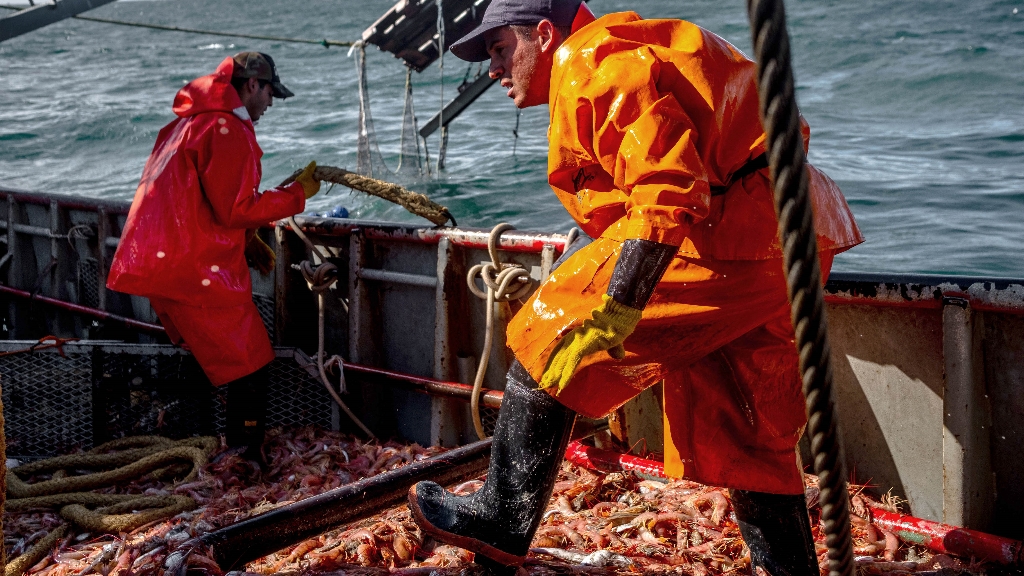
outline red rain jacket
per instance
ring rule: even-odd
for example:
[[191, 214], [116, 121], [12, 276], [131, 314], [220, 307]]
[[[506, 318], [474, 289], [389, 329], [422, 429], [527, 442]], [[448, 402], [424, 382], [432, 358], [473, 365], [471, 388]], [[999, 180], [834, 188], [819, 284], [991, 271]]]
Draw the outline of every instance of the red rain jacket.
[[107, 287], [112, 290], [152, 298], [161, 298], [192, 306], [232, 306], [251, 301], [251, 276], [243, 254], [249, 230], [302, 211], [306, 200], [300, 183], [259, 193], [262, 151], [256, 141], [253, 125], [230, 81], [234, 62], [228, 56], [212, 74], [195, 79], [177, 93], [172, 111], [179, 117], [162, 129], [146, 165], [109, 272]]

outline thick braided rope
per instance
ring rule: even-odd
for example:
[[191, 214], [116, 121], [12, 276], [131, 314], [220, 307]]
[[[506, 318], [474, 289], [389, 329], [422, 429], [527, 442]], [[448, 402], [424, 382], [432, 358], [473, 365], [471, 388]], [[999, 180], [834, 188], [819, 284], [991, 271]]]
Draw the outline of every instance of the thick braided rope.
[[[368, 177], [340, 168], [329, 166], [317, 166], [313, 174], [315, 179], [342, 185], [384, 199], [401, 206], [413, 214], [420, 216], [430, 221], [435, 225], [442, 226], [450, 220], [455, 224], [454, 219], [447, 208], [432, 201], [425, 195], [407, 190], [400, 185]], [[301, 173], [301, 169], [282, 182], [281, 187], [290, 183]]]
[[829, 347], [822, 283], [798, 110], [795, 98], [790, 49], [783, 0], [748, 0], [748, 9], [757, 64], [761, 114], [767, 137], [767, 146], [786, 275], [794, 325], [815, 471], [819, 478], [820, 500], [828, 550], [830, 576], [852, 576], [854, 570], [845, 469], [833, 397]]
[[63, 524], [53, 530], [23, 553], [5, 566], [4, 576], [19, 576], [43, 559], [67, 533], [68, 529], [68, 524]]
[[144, 496], [132, 495], [133, 498], [91, 511], [84, 503], [69, 504], [61, 508], [61, 516], [86, 530], [93, 532], [118, 533], [127, 532], [151, 522], [172, 517], [182, 512], [196, 508], [197, 504], [192, 498], [180, 495], [154, 496]]
[[[88, 490], [102, 487], [121, 481], [137, 478], [149, 472], [157, 471], [177, 463], [191, 464], [191, 470], [185, 480], [193, 479], [207, 462], [207, 455], [215, 449], [217, 440], [212, 438], [195, 438], [184, 440], [141, 457], [130, 463], [110, 470], [79, 476], [73, 476], [44, 481], [30, 484], [19, 478], [17, 473], [26, 473], [26, 467], [35, 471], [56, 470], [56, 466], [65, 467], [89, 466], [88, 458], [107, 462], [104, 455], [97, 454], [75, 455], [68, 457], [59, 457], [31, 465], [15, 468], [8, 478], [7, 494], [12, 498], [25, 498]], [[134, 455], [147, 449], [135, 449], [127, 451]]]
[[[101, 487], [148, 473], [159, 475], [181, 465], [191, 468], [190, 479], [206, 462], [208, 457], [219, 445], [219, 440], [211, 437], [190, 438], [176, 441], [154, 436], [118, 439], [94, 448], [90, 453], [62, 456], [22, 465], [12, 471], [28, 475], [54, 471], [52, 480], [29, 484], [13, 473], [6, 477], [9, 481], [2, 494], [10, 490], [12, 497], [6, 501], [8, 511], [16, 511], [42, 507], [60, 508], [61, 516], [82, 528], [95, 532], [126, 532], [153, 521], [169, 517], [196, 507], [196, 502], [191, 498], [179, 495], [157, 496], [110, 494], [77, 491]], [[69, 525], [63, 524], [4, 567], [3, 576], [18, 576], [45, 556], [67, 532]], [[115, 469], [71, 478], [62, 472], [66, 468], [83, 468], [102, 469], [115, 467]], [[2, 430], [2, 413], [0, 413], [0, 430]], [[111, 450], [123, 450], [115, 453], [106, 453]]]

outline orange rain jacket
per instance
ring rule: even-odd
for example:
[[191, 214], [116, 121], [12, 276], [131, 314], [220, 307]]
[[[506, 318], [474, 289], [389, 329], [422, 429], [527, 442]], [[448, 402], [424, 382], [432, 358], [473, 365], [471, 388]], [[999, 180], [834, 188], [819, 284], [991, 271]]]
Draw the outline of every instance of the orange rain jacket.
[[[215, 385], [253, 372], [274, 358], [269, 339], [252, 302], [251, 278], [243, 251], [253, 229], [304, 210], [305, 196], [299, 183], [261, 193], [258, 188], [261, 178], [261, 155], [252, 123], [231, 82], [234, 63], [228, 56], [212, 74], [195, 79], [177, 92], [172, 109], [178, 117], [162, 129], [146, 165], [109, 272], [107, 286], [112, 290], [151, 298], [158, 312], [174, 309], [173, 322]], [[187, 332], [210, 333], [241, 353], [231, 354], [202, 349]], [[227, 307], [241, 307], [245, 310], [226, 311]]]
[[[636, 13], [609, 14], [573, 33], [556, 53], [550, 84], [549, 181], [560, 201], [589, 236], [618, 239], [643, 239], [681, 246], [681, 254], [700, 258], [749, 260], [781, 257], [772, 194], [755, 178], [746, 178], [724, 194], [711, 196], [711, 188], [728, 185], [731, 175], [764, 152], [765, 135], [759, 117], [754, 63], [725, 40], [688, 22], [677, 20], [642, 20]], [[841, 251], [864, 241], [837, 184], [812, 166], [810, 182], [820, 251]], [[806, 152], [810, 128], [801, 119]]]
[[[549, 181], [561, 203], [595, 242], [567, 259], [540, 288], [509, 325], [508, 341], [518, 359], [538, 382], [557, 341], [588, 318], [606, 290], [623, 239], [645, 239], [681, 247], [655, 291], [634, 334], [625, 342], [626, 358], [618, 362], [604, 352], [586, 358], [558, 400], [588, 417], [603, 416], [657, 381], [665, 379], [666, 471], [710, 484], [780, 493], [799, 493], [803, 490], [794, 451], [804, 419], [771, 188], [766, 168], [733, 181], [733, 175], [764, 152], [765, 135], [759, 118], [754, 63], [723, 39], [686, 21], [644, 20], [629, 11], [579, 23], [555, 55], [550, 86]], [[837, 184], [812, 166], [808, 170], [824, 274], [828, 272], [832, 256], [863, 240]], [[805, 150], [810, 131], [803, 123]]]

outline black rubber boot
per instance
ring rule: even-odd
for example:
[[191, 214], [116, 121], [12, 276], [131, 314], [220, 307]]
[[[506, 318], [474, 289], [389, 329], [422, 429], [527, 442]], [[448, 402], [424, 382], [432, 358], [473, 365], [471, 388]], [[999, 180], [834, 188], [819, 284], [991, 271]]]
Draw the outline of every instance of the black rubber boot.
[[759, 565], [772, 576], [818, 576], [819, 572], [806, 502], [804, 495], [781, 495], [731, 489], [731, 498], [742, 536], [751, 552], [752, 569]]
[[[415, 520], [426, 533], [440, 541], [466, 549], [504, 566], [518, 566], [523, 562], [552, 492], [576, 414], [559, 403], [545, 392], [536, 389], [536, 383], [516, 361], [510, 371], [494, 434], [489, 468], [484, 486], [469, 496], [456, 496], [434, 482], [420, 482], [409, 490], [409, 505]], [[494, 563], [481, 562], [486, 567]]]
[[269, 370], [266, 366], [253, 373], [228, 383], [226, 414], [226, 441], [229, 447], [246, 447], [243, 457], [265, 465], [262, 449], [266, 425], [266, 410]]

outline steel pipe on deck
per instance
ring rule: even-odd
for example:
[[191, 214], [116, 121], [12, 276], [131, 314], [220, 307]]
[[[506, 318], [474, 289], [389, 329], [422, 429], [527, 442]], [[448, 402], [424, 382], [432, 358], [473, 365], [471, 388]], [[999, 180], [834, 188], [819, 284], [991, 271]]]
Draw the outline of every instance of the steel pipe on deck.
[[209, 533], [197, 539], [194, 544], [210, 547], [220, 567], [225, 570], [237, 569], [249, 562], [355, 520], [375, 514], [404, 501], [411, 486], [420, 481], [431, 480], [443, 485], [450, 485], [477, 477], [486, 470], [490, 457], [491, 441], [487, 439], [387, 472], [302, 500]]
[[6, 286], [0, 284], [0, 294], [8, 295], [27, 300], [44, 304], [100, 320], [118, 323], [135, 330], [153, 334], [161, 334], [166, 332], [162, 326], [156, 325], [124, 317], [105, 311], [69, 302], [40, 295], [34, 295], [30, 292]]
[[[345, 374], [354, 374], [380, 377], [395, 383], [406, 385], [416, 390], [435, 396], [446, 396], [460, 399], [468, 402], [472, 394], [473, 386], [459, 383], [442, 381], [424, 377], [415, 376], [389, 370], [350, 363], [344, 363]], [[495, 409], [499, 409], [503, 398], [503, 391], [487, 389], [481, 389], [480, 400], [481, 405]]]

